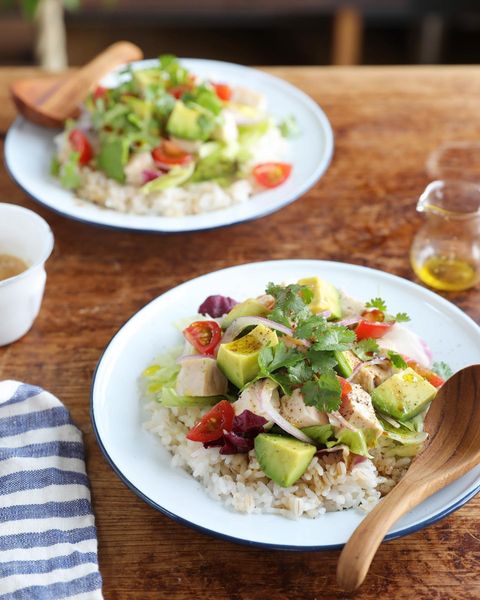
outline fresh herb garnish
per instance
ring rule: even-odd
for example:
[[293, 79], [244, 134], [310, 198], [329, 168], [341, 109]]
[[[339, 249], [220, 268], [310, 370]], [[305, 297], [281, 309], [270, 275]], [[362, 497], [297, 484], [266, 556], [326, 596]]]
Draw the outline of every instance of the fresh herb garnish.
[[453, 372], [450, 366], [446, 363], [442, 361], [438, 361], [440, 362], [434, 362], [431, 368], [431, 370], [441, 377], [446, 380], [446, 379], [450, 378], [453, 374]]
[[381, 298], [377, 297], [365, 303], [366, 308], [375, 308], [382, 311], [382, 312], [386, 312], [387, 311], [387, 307], [385, 301]]
[[314, 406], [321, 411], [326, 412], [331, 412], [336, 410], [340, 407], [341, 401], [341, 387], [336, 372], [332, 371], [321, 374], [318, 378], [308, 381], [302, 386], [301, 391], [306, 405], [310, 406]]
[[400, 312], [395, 315], [391, 315], [387, 313], [387, 306], [385, 301], [382, 298], [378, 297], [372, 299], [364, 304], [366, 308], [377, 309], [384, 313], [384, 321], [389, 322], [406, 322], [410, 321], [410, 318], [406, 312]]
[[406, 369], [408, 366], [406, 362], [403, 357], [399, 354], [393, 351], [389, 350], [388, 352], [387, 350], [387, 355], [392, 364], [393, 367], [400, 369]]
[[371, 338], [366, 338], [358, 342], [353, 345], [352, 350], [359, 359], [363, 361], [367, 361], [371, 359], [373, 355], [378, 354], [380, 349], [378, 343], [375, 339]]
[[289, 326], [295, 325], [300, 321], [304, 321], [313, 315], [307, 305], [313, 300], [313, 291], [307, 286], [302, 286], [297, 284], [293, 284], [286, 286], [277, 285], [269, 283], [265, 292], [275, 298], [275, 308], [268, 316], [268, 318], [282, 324]]

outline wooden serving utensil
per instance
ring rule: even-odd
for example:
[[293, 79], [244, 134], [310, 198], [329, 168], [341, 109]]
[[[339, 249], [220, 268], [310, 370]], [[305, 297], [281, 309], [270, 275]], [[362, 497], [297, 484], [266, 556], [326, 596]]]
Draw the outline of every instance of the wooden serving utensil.
[[18, 110], [25, 118], [39, 125], [50, 127], [61, 127], [67, 118], [76, 116], [81, 104], [98, 81], [114, 68], [122, 64], [143, 58], [143, 51], [131, 42], [121, 41], [110, 46], [82, 68], [66, 75], [57, 76], [53, 75], [36, 78], [17, 80], [11, 85], [10, 90], [13, 99]]
[[458, 478], [480, 463], [480, 365], [472, 365], [461, 370], [448, 380], [439, 391], [426, 416], [425, 429], [430, 435], [423, 450], [414, 460], [404, 477], [368, 515], [356, 529], [345, 546], [340, 556], [337, 568], [337, 582], [345, 591], [353, 591], [363, 582], [377, 549], [384, 537], [391, 527], [400, 517], [437, 491]]

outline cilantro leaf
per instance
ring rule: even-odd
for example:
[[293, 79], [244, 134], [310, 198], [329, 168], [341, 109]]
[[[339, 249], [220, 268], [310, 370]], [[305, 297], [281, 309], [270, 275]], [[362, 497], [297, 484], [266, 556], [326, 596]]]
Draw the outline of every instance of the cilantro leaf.
[[371, 359], [373, 355], [379, 353], [379, 347], [378, 343], [375, 339], [371, 338], [366, 338], [354, 344], [352, 350], [357, 357], [362, 361], [366, 361]]
[[401, 355], [393, 351], [388, 350], [390, 351], [387, 351], [387, 355], [392, 364], [395, 368], [402, 369], [406, 369], [408, 365]]
[[289, 383], [295, 385], [299, 385], [303, 384], [312, 378], [313, 374], [312, 368], [304, 361], [288, 367], [288, 376]]
[[401, 313], [397, 313], [394, 318], [395, 321], [398, 322], [407, 322], [411, 320], [407, 313], [403, 312]]
[[328, 326], [326, 319], [322, 316], [318, 315], [312, 315], [307, 319], [302, 321], [298, 326], [295, 331], [294, 336], [299, 339], [307, 339], [318, 338], [325, 331]]
[[446, 380], [446, 379], [450, 378], [453, 374], [453, 372], [450, 366], [446, 363], [442, 361], [438, 362], [434, 362], [431, 368], [431, 370], [441, 377]]
[[387, 308], [385, 301], [381, 298], [377, 297], [365, 303], [366, 308], [375, 308], [384, 312], [386, 312]]
[[315, 350], [320, 350], [324, 351], [328, 350], [335, 351], [335, 350], [342, 351], [350, 349], [352, 344], [356, 340], [355, 332], [341, 325], [330, 325], [322, 332], [322, 336], [312, 345]]
[[333, 369], [338, 363], [332, 351], [321, 351], [314, 348], [310, 348], [305, 355], [310, 362], [311, 366], [313, 372], [317, 373], [321, 373]]
[[287, 286], [277, 285], [269, 283], [266, 290], [267, 294], [272, 295], [275, 299], [275, 307], [268, 317], [272, 320], [290, 326], [300, 321], [308, 319], [312, 314], [307, 305], [310, 303], [313, 297], [313, 291], [307, 286], [301, 286], [297, 284], [292, 284]]
[[276, 346], [263, 348], [260, 352], [258, 360], [261, 371], [271, 372], [279, 369], [283, 367], [289, 367], [303, 360], [303, 355], [297, 350], [293, 348], [287, 348], [281, 340]]
[[301, 389], [305, 404], [308, 406], [314, 406], [323, 412], [331, 412], [337, 410], [341, 403], [341, 387], [335, 372], [331, 371], [322, 374], [316, 379], [307, 381]]

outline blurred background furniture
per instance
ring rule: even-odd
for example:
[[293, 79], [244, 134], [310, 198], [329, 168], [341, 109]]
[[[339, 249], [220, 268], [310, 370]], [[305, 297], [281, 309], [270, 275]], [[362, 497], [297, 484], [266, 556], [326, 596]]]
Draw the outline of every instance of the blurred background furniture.
[[[154, 56], [163, 52], [172, 52], [179, 55], [221, 59], [248, 64], [337, 64], [478, 63], [480, 59], [480, 47], [477, 42], [480, 26], [480, 3], [474, 0], [193, 0], [0, 0], [0, 64], [40, 64], [49, 69], [60, 69], [67, 63], [74, 65], [83, 63], [109, 44], [119, 39], [128, 39], [142, 46], [147, 56]], [[33, 11], [38, 4], [35, 19], [29, 19], [20, 8], [27, 6], [30, 15]]]

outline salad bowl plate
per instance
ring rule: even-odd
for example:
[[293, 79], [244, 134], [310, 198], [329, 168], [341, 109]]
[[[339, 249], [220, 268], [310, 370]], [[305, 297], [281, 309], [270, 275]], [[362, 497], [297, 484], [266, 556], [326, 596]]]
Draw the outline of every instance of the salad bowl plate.
[[[98, 363], [91, 388], [91, 417], [98, 442], [107, 460], [124, 483], [147, 503], [176, 521], [217, 537], [240, 543], [263, 547], [304, 551], [334, 549], [342, 547], [366, 514], [356, 509], [327, 513], [315, 519], [302, 517], [295, 521], [274, 514], [247, 514], [235, 513], [207, 495], [200, 483], [185, 472], [171, 466], [171, 456], [156, 437], [143, 428], [144, 417], [140, 396], [139, 378], [143, 370], [158, 355], [179, 343], [180, 335], [174, 323], [195, 313], [205, 297], [216, 293], [239, 299], [262, 294], [268, 281], [289, 282], [315, 275], [325, 278], [339, 288], [365, 301], [373, 297], [382, 297], [392, 309], [408, 312], [411, 318], [410, 327], [430, 344], [435, 361], [446, 361], [455, 372], [466, 365], [480, 362], [480, 327], [456, 306], [432, 292], [409, 281], [383, 272], [360, 266], [317, 260], [282, 260], [241, 265], [207, 274], [182, 284], [155, 299], [130, 318], [111, 340]], [[405, 515], [389, 532], [386, 539], [396, 538], [430, 525], [463, 505], [480, 490], [480, 465], [443, 489]]]
[[[263, 217], [280, 209], [302, 196], [315, 184], [327, 169], [333, 154], [333, 133], [328, 119], [323, 111], [311, 98], [294, 86], [278, 78], [258, 70], [225, 62], [196, 59], [183, 59], [182, 64], [202, 79], [208, 79], [232, 85], [241, 84], [264, 94], [268, 104], [268, 113], [278, 121], [294, 115], [298, 125], [299, 135], [289, 140], [289, 154], [285, 159], [293, 165], [291, 177], [279, 187], [257, 193], [246, 202], [216, 211], [180, 217], [170, 217], [124, 213], [105, 208], [77, 198], [74, 193], [61, 187], [59, 182], [50, 173], [50, 165], [54, 150], [54, 137], [59, 131], [44, 128], [29, 122], [21, 117], [17, 118], [7, 134], [5, 146], [5, 164], [13, 180], [33, 199], [65, 217], [101, 227], [143, 232], [173, 233], [211, 229], [230, 225]], [[101, 84], [111, 88], [121, 82], [123, 76], [119, 68], [102, 80]], [[156, 60], [132, 62], [132, 69], [147, 68], [156, 65]]]

